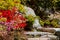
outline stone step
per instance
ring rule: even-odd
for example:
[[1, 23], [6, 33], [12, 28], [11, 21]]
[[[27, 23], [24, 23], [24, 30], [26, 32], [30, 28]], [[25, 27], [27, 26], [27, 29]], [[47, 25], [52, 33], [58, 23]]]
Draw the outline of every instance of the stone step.
[[28, 40], [50, 40], [50, 38], [28, 38]]

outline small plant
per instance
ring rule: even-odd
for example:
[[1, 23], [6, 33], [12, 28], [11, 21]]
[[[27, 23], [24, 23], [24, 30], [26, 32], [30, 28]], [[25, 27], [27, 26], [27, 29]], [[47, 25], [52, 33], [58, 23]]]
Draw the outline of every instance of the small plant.
[[50, 25], [50, 20], [45, 20], [45, 24]]
[[57, 19], [47, 20], [49, 19], [45, 20], [41, 20], [40, 18], [40, 22], [41, 26], [44, 26], [45, 28], [45, 25], [49, 27], [51, 27], [58, 28], [59, 26], [58, 22], [59, 24], [59, 20]]
[[59, 26], [58, 21], [59, 20], [54, 19], [51, 21], [51, 25], [55, 26], [53, 27], [58, 27]]
[[35, 17], [34, 17], [31, 15], [25, 17], [28, 19], [28, 23], [29, 21], [32, 25], [34, 22]]
[[41, 27], [42, 26], [44, 26], [44, 21], [40, 20]]

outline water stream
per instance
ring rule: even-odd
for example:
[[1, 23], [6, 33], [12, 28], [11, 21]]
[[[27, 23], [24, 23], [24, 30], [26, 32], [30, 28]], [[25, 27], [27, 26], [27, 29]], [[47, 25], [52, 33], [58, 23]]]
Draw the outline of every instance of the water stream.
[[[33, 15], [31, 16], [36, 17], [36, 15], [33, 9], [29, 7], [25, 6], [24, 9], [25, 7], [25, 12], [26, 16]], [[40, 22], [39, 24], [39, 19], [37, 17], [34, 21], [34, 22], [33, 26], [36, 27], [41, 27]]]

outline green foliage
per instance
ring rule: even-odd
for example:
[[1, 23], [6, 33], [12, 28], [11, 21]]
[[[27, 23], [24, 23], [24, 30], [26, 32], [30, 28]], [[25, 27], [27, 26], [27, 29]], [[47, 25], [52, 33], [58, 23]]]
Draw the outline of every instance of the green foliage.
[[55, 28], [59, 27], [59, 23], [58, 25], [59, 20], [57, 19], [48, 20], [44, 20], [40, 19], [40, 22], [41, 26], [44, 26], [45, 23], [47, 26], [51, 25], [49, 26], [53, 25], [51, 26]]
[[[33, 9], [38, 16], [40, 16], [41, 20], [40, 19], [40, 23], [43, 27], [45, 25], [43, 24], [52, 25], [55, 27], [58, 27], [58, 21], [55, 19], [52, 20], [52, 21], [48, 19], [48, 15], [50, 15], [45, 12], [47, 7], [49, 12], [50, 10], [50, 12], [53, 11], [57, 11], [55, 10], [57, 6], [58, 7], [60, 8], [60, 0], [26, 0], [26, 5], [32, 8], [33, 8]], [[41, 6], [44, 10], [42, 12], [40, 9]], [[53, 22], [53, 20], [54, 20], [54, 21]]]
[[31, 15], [25, 17], [28, 19], [29, 23], [30, 21], [33, 25], [34, 21], [35, 17], [34, 17]]
[[58, 27], [58, 25], [56, 21], [52, 21], [51, 23], [54, 27]]
[[48, 8], [52, 7], [53, 5], [52, 1], [54, 0], [32, 0], [34, 1], [30, 0], [30, 2], [34, 2], [34, 4], [41, 7], [45, 9]]
[[[44, 19], [49, 18], [47, 16], [49, 15], [45, 12], [46, 10], [46, 8], [52, 8], [53, 4], [52, 5], [52, 0], [27, 0], [26, 3], [26, 5], [32, 8], [33, 8], [34, 12], [35, 10], [36, 15], [40, 16], [40, 18]], [[40, 9], [41, 6], [41, 11]], [[43, 11], [42, 12], [42, 10], [43, 10]]]
[[55, 26], [53, 27], [58, 27], [59, 26], [58, 21], [57, 19], [53, 19], [51, 22], [51, 25]]
[[44, 21], [40, 20], [41, 27], [42, 26], [44, 26]]
[[41, 27], [42, 26], [44, 26], [44, 24], [48, 25], [52, 24], [50, 22], [50, 20], [40, 20]]
[[50, 20], [45, 20], [45, 24], [50, 25]]
[[35, 19], [36, 18], [31, 15], [28, 16], [24, 16], [27, 18], [27, 25], [25, 29], [27, 31], [31, 31], [33, 28], [33, 24]]

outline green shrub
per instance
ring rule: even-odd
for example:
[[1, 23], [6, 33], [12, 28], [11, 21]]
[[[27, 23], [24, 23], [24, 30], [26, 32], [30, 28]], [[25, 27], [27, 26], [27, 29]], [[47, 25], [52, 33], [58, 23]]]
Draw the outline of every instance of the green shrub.
[[51, 23], [51, 25], [55, 26], [53, 27], [58, 27], [59, 25], [57, 20], [52, 20]]
[[42, 26], [44, 26], [44, 21], [40, 20], [41, 27]]
[[50, 20], [45, 20], [45, 24], [50, 25]]

